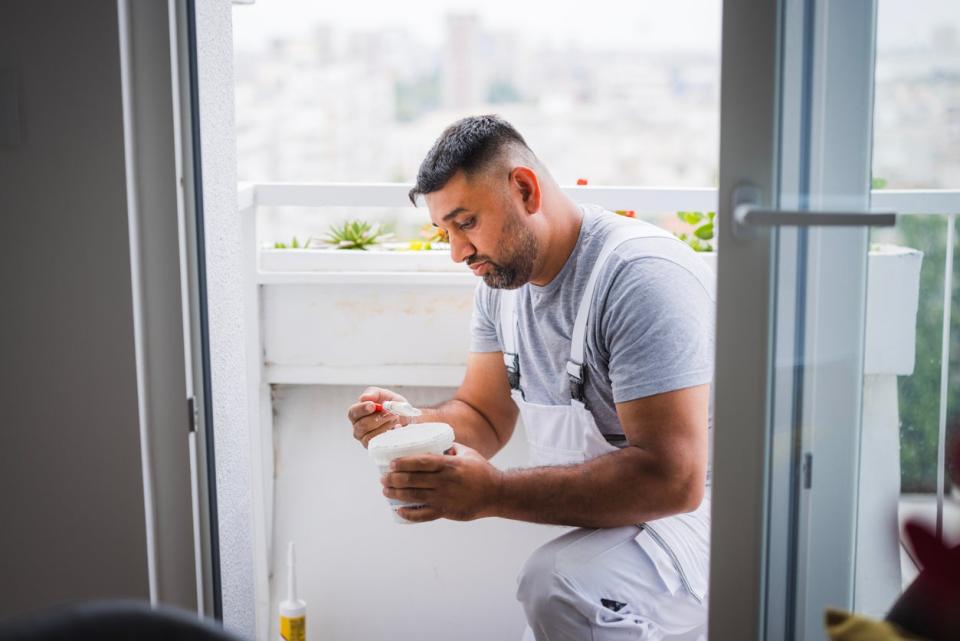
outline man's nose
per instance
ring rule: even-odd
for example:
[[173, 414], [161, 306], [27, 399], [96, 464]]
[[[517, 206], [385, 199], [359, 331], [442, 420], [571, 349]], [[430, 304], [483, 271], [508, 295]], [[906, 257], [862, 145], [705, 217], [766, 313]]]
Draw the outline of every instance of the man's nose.
[[476, 253], [476, 248], [460, 234], [450, 234], [450, 245], [451, 257], [454, 262], [460, 263]]

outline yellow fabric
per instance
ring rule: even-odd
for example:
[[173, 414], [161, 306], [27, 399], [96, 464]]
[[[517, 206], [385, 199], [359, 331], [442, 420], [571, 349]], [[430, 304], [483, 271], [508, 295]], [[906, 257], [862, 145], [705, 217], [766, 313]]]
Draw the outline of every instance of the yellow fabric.
[[825, 618], [825, 622], [828, 635], [831, 641], [923, 641], [921, 637], [914, 636], [887, 622], [874, 620], [866, 617], [840, 610], [828, 608]]

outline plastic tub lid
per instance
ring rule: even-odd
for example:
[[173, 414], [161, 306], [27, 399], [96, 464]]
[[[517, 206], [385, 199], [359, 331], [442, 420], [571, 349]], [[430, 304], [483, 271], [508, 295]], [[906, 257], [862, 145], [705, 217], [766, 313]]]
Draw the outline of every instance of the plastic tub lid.
[[454, 431], [447, 423], [422, 423], [392, 429], [371, 439], [368, 445], [368, 450], [372, 458], [379, 464], [385, 464], [395, 458], [432, 451], [439, 452], [445, 451], [451, 447], [454, 441]]

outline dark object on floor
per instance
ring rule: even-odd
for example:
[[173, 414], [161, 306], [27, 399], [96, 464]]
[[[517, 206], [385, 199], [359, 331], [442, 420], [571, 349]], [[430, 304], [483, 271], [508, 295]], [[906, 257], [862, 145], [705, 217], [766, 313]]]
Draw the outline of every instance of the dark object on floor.
[[886, 620], [917, 635], [933, 641], [960, 641], [960, 545], [951, 548], [938, 539], [926, 526], [911, 522], [906, 525], [907, 533], [922, 569], [916, 580], [906, 589], [887, 615]]
[[242, 638], [226, 631], [220, 626], [212, 622], [199, 620], [195, 614], [170, 607], [150, 608], [149, 604], [138, 601], [105, 601], [66, 607], [0, 622], [0, 641], [228, 641], [242, 641]]

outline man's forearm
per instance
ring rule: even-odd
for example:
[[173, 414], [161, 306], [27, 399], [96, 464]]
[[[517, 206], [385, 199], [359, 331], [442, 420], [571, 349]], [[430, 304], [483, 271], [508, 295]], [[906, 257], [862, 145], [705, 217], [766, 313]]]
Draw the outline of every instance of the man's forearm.
[[457, 399], [452, 399], [433, 407], [421, 408], [424, 414], [417, 419], [417, 423], [434, 422], [441, 422], [449, 424], [454, 429], [456, 441], [476, 450], [489, 459], [501, 449], [503, 445], [494, 427], [482, 413], [464, 401]]
[[493, 515], [523, 521], [584, 527], [615, 527], [644, 522], [695, 509], [703, 498], [704, 477], [699, 470], [682, 471], [667, 469], [648, 452], [632, 446], [581, 464], [506, 471], [502, 474], [499, 494], [492, 509]]

